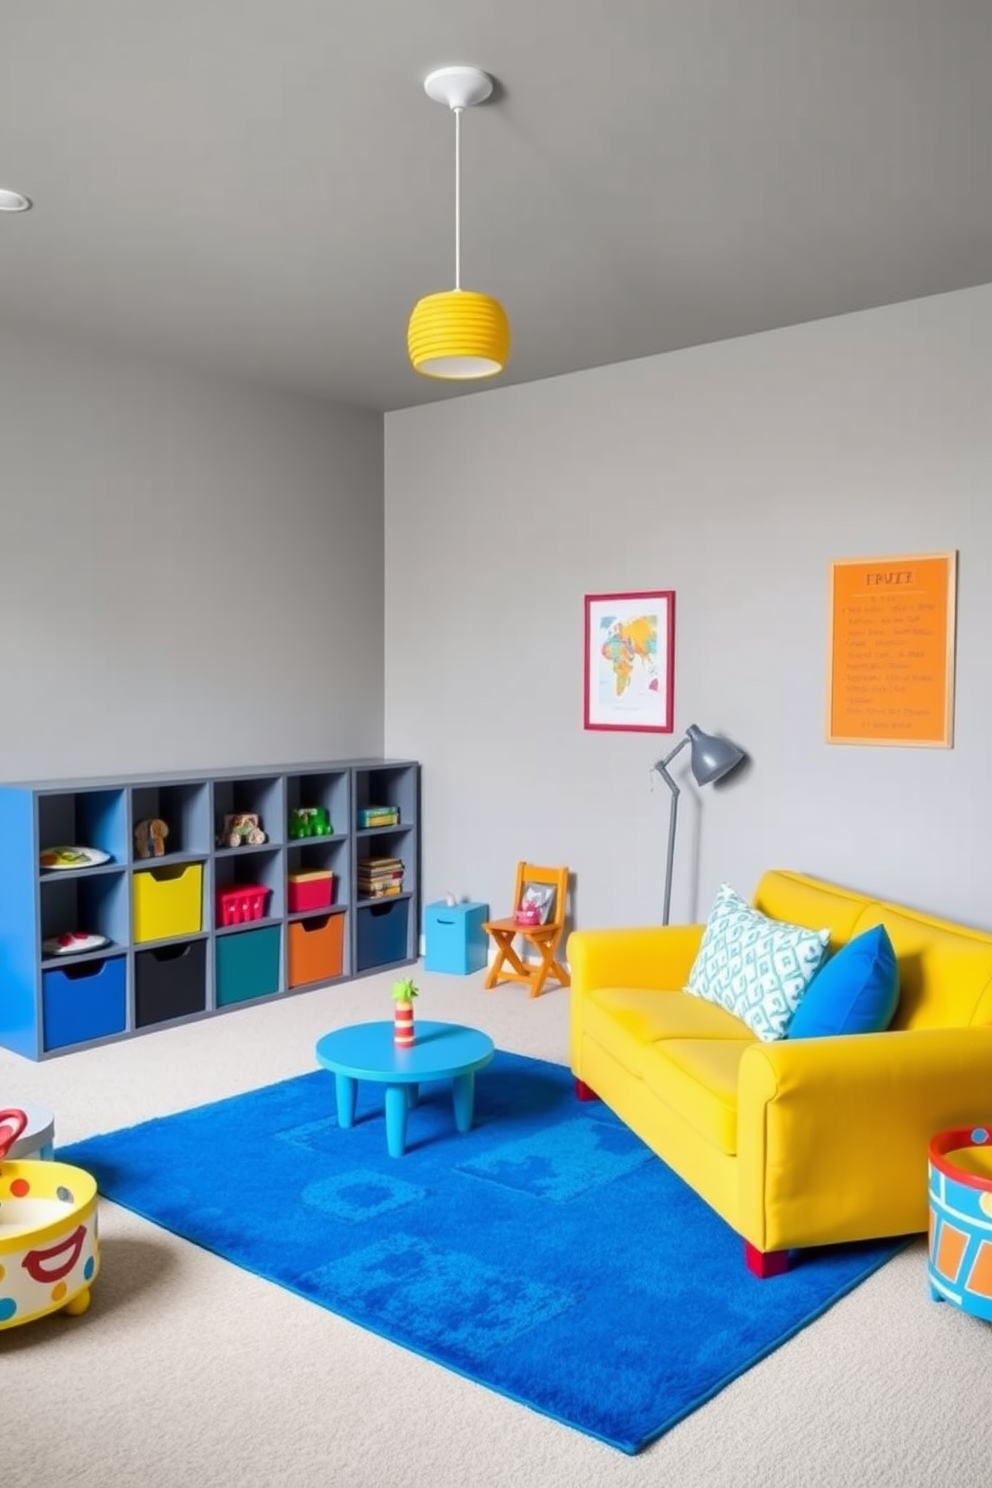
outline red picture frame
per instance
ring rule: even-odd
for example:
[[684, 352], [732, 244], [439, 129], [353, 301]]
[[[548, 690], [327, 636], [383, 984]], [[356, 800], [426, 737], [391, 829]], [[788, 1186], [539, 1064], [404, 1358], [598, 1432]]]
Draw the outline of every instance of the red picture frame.
[[584, 604], [584, 729], [595, 730], [670, 733], [674, 731], [674, 646], [675, 592], [671, 590], [586, 594]]

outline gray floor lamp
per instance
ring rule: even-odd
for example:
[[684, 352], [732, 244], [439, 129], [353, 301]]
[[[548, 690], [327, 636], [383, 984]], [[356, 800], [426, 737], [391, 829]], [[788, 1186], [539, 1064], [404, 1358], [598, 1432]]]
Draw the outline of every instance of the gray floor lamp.
[[694, 724], [688, 727], [684, 736], [668, 755], [653, 765], [672, 792], [662, 924], [668, 925], [669, 921], [678, 803], [680, 788], [666, 768], [687, 743], [690, 747], [690, 768], [697, 783], [701, 786], [716, 782], [732, 771], [744, 759], [744, 752], [727, 739], [705, 733]]

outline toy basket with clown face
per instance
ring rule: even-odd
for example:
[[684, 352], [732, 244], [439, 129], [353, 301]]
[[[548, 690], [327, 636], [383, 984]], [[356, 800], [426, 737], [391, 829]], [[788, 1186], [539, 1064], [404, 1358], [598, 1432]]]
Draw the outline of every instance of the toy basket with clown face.
[[21, 1112], [0, 1111], [0, 1329], [16, 1326], [61, 1309], [72, 1315], [85, 1312], [90, 1303], [90, 1287], [99, 1272], [96, 1180], [82, 1169], [58, 1161], [29, 1160], [3, 1160], [2, 1154], [13, 1143], [22, 1128], [12, 1122]]

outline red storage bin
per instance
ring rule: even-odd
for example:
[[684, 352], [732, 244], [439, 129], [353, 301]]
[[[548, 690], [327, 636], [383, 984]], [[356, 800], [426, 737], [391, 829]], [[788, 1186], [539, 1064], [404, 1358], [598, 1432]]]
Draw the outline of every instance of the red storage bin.
[[237, 884], [218, 890], [216, 897], [217, 922], [218, 926], [234, 925], [264, 918], [267, 898], [270, 891], [266, 886], [255, 884]]
[[290, 913], [305, 912], [329, 908], [333, 901], [333, 873], [329, 870], [317, 870], [308, 872], [291, 873], [287, 877], [288, 908]]

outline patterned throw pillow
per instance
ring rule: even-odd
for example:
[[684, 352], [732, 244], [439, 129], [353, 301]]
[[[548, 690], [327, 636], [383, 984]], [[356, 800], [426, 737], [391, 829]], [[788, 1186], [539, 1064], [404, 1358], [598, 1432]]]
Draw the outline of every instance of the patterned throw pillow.
[[771, 919], [750, 907], [725, 883], [718, 891], [685, 992], [721, 1006], [745, 1022], [762, 1042], [783, 1039], [804, 992], [823, 961], [830, 938], [830, 929], [813, 930]]

